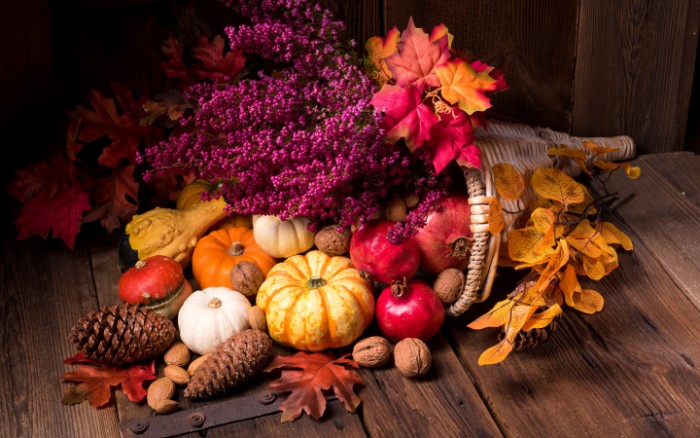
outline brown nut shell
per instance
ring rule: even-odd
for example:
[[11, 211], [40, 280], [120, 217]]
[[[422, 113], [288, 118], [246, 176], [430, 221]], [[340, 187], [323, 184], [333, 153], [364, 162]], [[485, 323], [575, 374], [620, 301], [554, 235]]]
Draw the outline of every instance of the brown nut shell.
[[190, 361], [191, 357], [191, 353], [188, 347], [182, 342], [177, 341], [173, 343], [169, 349], [165, 353], [163, 358], [166, 365], [186, 366]]
[[154, 406], [151, 406], [157, 414], [168, 414], [173, 412], [179, 409], [180, 407], [179, 403], [176, 401], [168, 399], [161, 400], [156, 402]]
[[169, 365], [164, 368], [163, 372], [164, 376], [169, 378], [177, 385], [187, 385], [190, 380], [190, 374], [185, 369], [180, 366], [174, 365]]
[[330, 256], [340, 256], [348, 253], [351, 239], [351, 231], [344, 227], [342, 231], [338, 231], [340, 225], [334, 224], [323, 228], [314, 236], [314, 243], [319, 250]]
[[463, 271], [455, 268], [448, 268], [438, 274], [433, 284], [433, 289], [444, 304], [449, 304], [454, 303], [459, 297], [464, 287], [465, 275]]
[[200, 365], [206, 361], [210, 354], [205, 354], [194, 360], [190, 363], [187, 369], [188, 374], [193, 375], [196, 370]]
[[168, 377], [162, 377], [157, 379], [150, 384], [147, 391], [147, 402], [150, 407], [155, 410], [158, 405], [164, 400], [171, 399], [175, 393], [176, 389], [176, 386], [172, 379]]
[[257, 306], [251, 306], [248, 310], [248, 317], [251, 328], [267, 333], [266, 318], [264, 311]]
[[371, 336], [359, 341], [354, 345], [352, 355], [354, 360], [362, 366], [369, 368], [374, 368], [382, 366], [389, 362], [391, 355], [391, 345], [388, 340], [380, 336]]
[[399, 222], [403, 221], [406, 217], [407, 213], [407, 207], [406, 203], [403, 198], [397, 196], [390, 198], [387, 203], [386, 212], [386, 218], [393, 222]]
[[244, 295], [249, 298], [254, 297], [257, 293], [260, 286], [263, 282], [265, 278], [260, 268], [254, 263], [247, 261], [242, 261], [235, 265], [231, 272], [231, 282], [234, 290], [241, 292]]
[[419, 377], [427, 374], [431, 367], [432, 363], [432, 355], [426, 343], [418, 338], [407, 338], [400, 341], [395, 345], [394, 352], [395, 364], [400, 373], [407, 377]]

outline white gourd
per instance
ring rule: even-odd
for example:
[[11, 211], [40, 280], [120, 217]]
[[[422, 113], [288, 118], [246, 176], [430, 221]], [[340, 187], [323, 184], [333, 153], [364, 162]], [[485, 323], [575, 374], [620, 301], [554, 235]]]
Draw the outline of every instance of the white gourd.
[[248, 299], [241, 293], [228, 288], [216, 286], [193, 292], [185, 301], [178, 315], [178, 326], [181, 340], [192, 351], [202, 355], [213, 352], [216, 348], [232, 335], [250, 328], [248, 317], [248, 311], [251, 305]]
[[311, 232], [308, 228], [309, 222], [307, 218], [301, 217], [290, 218], [284, 221], [273, 215], [254, 215], [252, 219], [254, 237], [257, 244], [266, 252], [273, 257], [278, 258], [286, 258], [303, 253], [310, 249], [314, 244], [315, 233]]

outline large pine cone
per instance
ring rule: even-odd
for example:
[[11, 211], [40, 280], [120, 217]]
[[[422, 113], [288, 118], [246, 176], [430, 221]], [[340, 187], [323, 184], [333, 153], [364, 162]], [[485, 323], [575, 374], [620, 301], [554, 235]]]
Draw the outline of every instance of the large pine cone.
[[164, 316], [137, 305], [127, 304], [121, 304], [109, 307], [102, 307], [98, 312], [90, 312], [87, 317], [79, 319], [76, 325], [72, 327], [69, 339], [76, 345], [77, 349], [93, 359], [107, 363], [119, 365], [141, 361], [161, 354], [171, 345], [175, 337], [175, 328], [172, 322]]
[[233, 335], [222, 344], [197, 368], [184, 392], [185, 397], [192, 398], [203, 398], [227, 391], [247, 381], [265, 366], [272, 355], [272, 339], [265, 333], [254, 329], [250, 329]]
[[[562, 316], [561, 312], [548, 325], [543, 328], [537, 328], [526, 331], [519, 332], [514, 342], [514, 350], [521, 351], [536, 347], [538, 345], [548, 340], [556, 330], [559, 322]], [[501, 327], [498, 334], [498, 338], [499, 342], [506, 336]]]

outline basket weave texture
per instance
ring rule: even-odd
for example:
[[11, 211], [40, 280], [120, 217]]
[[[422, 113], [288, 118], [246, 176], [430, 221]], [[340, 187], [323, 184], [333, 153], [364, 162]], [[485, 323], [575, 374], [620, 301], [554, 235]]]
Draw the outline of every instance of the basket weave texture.
[[[565, 146], [571, 149], [586, 150], [582, 142], [587, 141], [603, 146], [618, 149], [605, 155], [605, 160], [610, 161], [628, 160], [634, 157], [636, 149], [632, 138], [624, 135], [609, 137], [579, 137], [545, 128], [492, 120], [487, 127], [476, 131], [477, 138], [476, 143], [481, 151], [482, 170], [467, 168], [463, 169], [469, 195], [473, 217], [483, 217], [484, 205], [488, 206], [488, 199], [496, 195], [490, 168], [499, 162], [512, 164], [528, 181], [534, 171], [542, 167], [558, 167], [572, 177], [578, 177], [582, 172], [578, 165], [572, 160], [547, 155], [548, 148]], [[458, 299], [448, 307], [447, 312], [451, 317], [463, 314], [475, 302], [481, 302], [488, 297], [496, 272], [499, 249], [518, 218], [518, 214], [504, 214], [504, 231], [493, 236], [483, 224], [472, 224], [473, 240], [469, 265], [465, 272], [465, 285]], [[535, 199], [535, 192], [527, 186], [520, 200], [500, 200], [504, 210], [514, 212], [524, 210], [531, 201]]]

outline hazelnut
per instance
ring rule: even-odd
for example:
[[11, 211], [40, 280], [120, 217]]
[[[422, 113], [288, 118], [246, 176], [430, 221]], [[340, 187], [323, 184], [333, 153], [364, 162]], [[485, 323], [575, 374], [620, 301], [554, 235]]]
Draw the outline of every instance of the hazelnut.
[[254, 297], [257, 293], [260, 286], [264, 280], [264, 276], [260, 268], [254, 263], [247, 261], [242, 261], [234, 266], [234, 267], [231, 271], [231, 282], [234, 290], [241, 292], [244, 295], [249, 298]]
[[174, 365], [169, 365], [164, 368], [163, 372], [164, 376], [169, 378], [177, 385], [187, 385], [190, 380], [190, 375], [185, 369], [180, 366]]
[[323, 228], [315, 235], [314, 242], [318, 249], [330, 256], [338, 256], [346, 254], [349, 250], [351, 235], [351, 231], [345, 227], [339, 232], [340, 225], [334, 224]]
[[432, 364], [432, 357], [429, 349], [425, 342], [417, 338], [406, 338], [398, 342], [395, 346], [394, 352], [395, 364], [400, 373], [407, 377], [418, 377], [427, 374]]
[[268, 331], [267, 330], [266, 323], [266, 317], [264, 312], [257, 306], [253, 306], [248, 309], [248, 317], [251, 328], [264, 332]]
[[449, 304], [454, 303], [459, 297], [464, 287], [465, 275], [461, 270], [454, 268], [449, 268], [439, 273], [433, 284], [433, 289], [444, 304]]
[[179, 342], [179, 341], [172, 344], [172, 346], [168, 349], [164, 355], [164, 361], [166, 365], [171, 365], [184, 366], [188, 364], [191, 358], [191, 354], [189, 349], [183, 342]]
[[371, 336], [357, 342], [354, 347], [352, 353], [353, 359], [363, 367], [372, 368], [383, 366], [390, 360], [391, 354], [391, 346], [388, 340], [379, 336]]
[[414, 208], [418, 205], [420, 200], [420, 196], [416, 192], [412, 192], [408, 194], [403, 198], [406, 205], [408, 209]]

